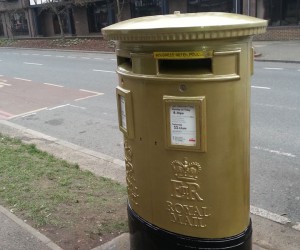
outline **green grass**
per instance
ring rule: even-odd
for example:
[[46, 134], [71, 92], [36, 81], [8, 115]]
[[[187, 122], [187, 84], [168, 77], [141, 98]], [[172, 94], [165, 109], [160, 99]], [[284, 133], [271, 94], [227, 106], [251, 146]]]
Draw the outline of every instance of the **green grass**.
[[0, 47], [12, 46], [12, 45], [16, 43], [15, 40], [11, 39], [0, 38]]
[[127, 231], [126, 212], [126, 188], [119, 184], [108, 179], [96, 176], [90, 172], [80, 170], [78, 164], [71, 164], [39, 150], [32, 143], [31, 145], [23, 144], [21, 141], [9, 138], [0, 134], [0, 204], [7, 207], [23, 218], [31, 221], [36, 227], [47, 226], [54, 226], [67, 229], [79, 223], [84, 230], [92, 233], [95, 232], [100, 235]]

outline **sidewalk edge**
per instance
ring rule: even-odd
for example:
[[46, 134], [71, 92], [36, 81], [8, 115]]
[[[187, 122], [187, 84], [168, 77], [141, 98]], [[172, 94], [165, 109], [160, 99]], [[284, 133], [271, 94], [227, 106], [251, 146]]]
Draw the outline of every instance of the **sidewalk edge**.
[[20, 219], [15, 215], [8, 211], [7, 209], [0, 205], [0, 212], [4, 214], [6, 216], [13, 221], [22, 228], [26, 230], [27, 232], [31, 234], [36, 238], [46, 245], [51, 249], [56, 250], [64, 250], [61, 248], [52, 241], [47, 237]]

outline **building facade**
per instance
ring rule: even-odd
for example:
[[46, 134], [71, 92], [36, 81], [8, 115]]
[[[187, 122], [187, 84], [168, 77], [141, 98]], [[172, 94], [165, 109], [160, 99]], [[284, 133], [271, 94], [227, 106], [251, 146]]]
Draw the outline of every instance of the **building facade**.
[[[261, 18], [268, 20], [269, 25], [267, 33], [256, 37], [256, 39], [265, 40], [287, 40], [296, 39], [300, 40], [300, 0], [179, 0], [95, 0], [74, 0], [66, 2], [69, 4], [57, 7], [61, 17], [63, 30], [66, 35], [73, 36], [82, 36], [99, 35], [102, 28], [118, 21], [138, 17], [152, 15], [160, 15], [172, 13], [177, 10], [183, 13], [206, 12], [224, 12], [244, 14]], [[0, 37], [52, 37], [60, 34], [59, 20], [46, 4], [48, 0], [0, 0]]]

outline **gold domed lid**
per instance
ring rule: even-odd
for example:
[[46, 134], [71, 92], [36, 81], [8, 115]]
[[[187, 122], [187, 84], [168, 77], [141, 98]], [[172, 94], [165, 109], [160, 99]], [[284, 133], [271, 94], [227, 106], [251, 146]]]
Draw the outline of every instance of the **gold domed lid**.
[[258, 18], [237, 14], [216, 12], [194, 13], [180, 14], [178, 11], [173, 14], [167, 15], [149, 16], [131, 19], [111, 25], [102, 29], [102, 32], [105, 38], [109, 40], [129, 41], [178, 41], [216, 39], [221, 39], [246, 36], [250, 36], [263, 33], [266, 31], [267, 21]]

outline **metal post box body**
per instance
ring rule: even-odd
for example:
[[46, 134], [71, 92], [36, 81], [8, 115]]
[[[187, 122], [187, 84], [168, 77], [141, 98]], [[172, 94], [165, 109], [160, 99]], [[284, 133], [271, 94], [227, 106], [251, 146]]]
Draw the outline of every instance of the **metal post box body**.
[[118, 40], [116, 50], [118, 66], [119, 86], [117, 90], [117, 98], [120, 128], [124, 134], [126, 174], [130, 215], [164, 231], [187, 237], [203, 239], [226, 239], [240, 234], [250, 227], [249, 205], [250, 101], [250, 76], [253, 70], [253, 53], [251, 43], [251, 35], [265, 32], [266, 21], [234, 14], [216, 13], [198, 13], [196, 14], [177, 14], [165, 16], [138, 18], [111, 26], [102, 31], [107, 38]]

